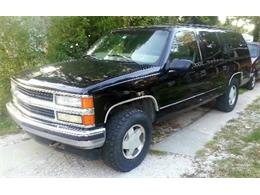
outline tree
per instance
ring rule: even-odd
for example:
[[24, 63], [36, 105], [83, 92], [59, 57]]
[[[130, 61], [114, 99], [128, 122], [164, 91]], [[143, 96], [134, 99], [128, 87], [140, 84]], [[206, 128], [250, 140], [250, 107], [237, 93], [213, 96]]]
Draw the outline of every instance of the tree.
[[87, 48], [88, 44], [89, 35], [86, 33], [86, 29], [89, 25], [89, 21], [87, 17], [50, 17], [49, 19], [47, 35], [47, 59], [51, 62], [65, 60], [71, 58], [79, 58]]
[[247, 31], [243, 26], [239, 26], [238, 24], [241, 19], [240, 17], [233, 16], [229, 16], [228, 18], [227, 16], [225, 23], [220, 25], [220, 26], [225, 28], [234, 30], [235, 31], [241, 33], [246, 33]]
[[240, 19], [241, 20], [245, 22], [243, 23], [252, 24], [254, 25], [254, 28], [252, 32], [248, 32], [251, 33], [253, 36], [253, 41], [260, 41], [260, 16], [234, 16], [232, 17], [228, 17], [229, 20], [233, 22], [235, 21], [236, 25], [231, 25], [237, 29], [235, 30], [238, 30], [243, 33], [247, 31], [243, 28], [243, 25], [242, 27], [238, 27], [238, 25], [237, 25]]
[[254, 29], [252, 33], [253, 37], [253, 41], [260, 41], [260, 16], [254, 16], [250, 17], [251, 19], [252, 24], [256, 25], [255, 26]]
[[170, 23], [173, 24], [177, 23], [179, 17], [151, 17], [137, 16], [119, 17], [115, 16], [111, 17], [105, 17], [50, 17], [48, 25], [47, 39], [48, 47], [47, 57], [50, 62], [64, 60], [81, 57], [87, 49], [91, 45], [100, 37], [113, 29], [131, 26], [141, 26]]
[[39, 60], [42, 55], [42, 51], [38, 50], [37, 46], [41, 41], [36, 35], [36, 31], [32, 30], [35, 28], [31, 28], [30, 23], [32, 18], [28, 17], [0, 17], [0, 71], [0, 115], [4, 112], [5, 108], [4, 103], [8, 100], [9, 96], [10, 82], [10, 77], [26, 68], [39, 64]]
[[212, 25], [217, 25], [219, 21], [218, 22], [218, 17], [216, 16], [183, 16], [181, 17], [180, 17], [179, 21], [180, 23], [193, 24]]

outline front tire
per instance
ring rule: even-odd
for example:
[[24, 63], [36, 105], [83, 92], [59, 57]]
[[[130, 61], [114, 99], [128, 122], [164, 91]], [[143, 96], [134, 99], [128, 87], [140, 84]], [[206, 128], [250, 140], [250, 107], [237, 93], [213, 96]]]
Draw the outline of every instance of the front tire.
[[113, 115], [108, 122], [107, 128], [106, 141], [103, 148], [102, 153], [103, 159], [106, 164], [116, 170], [122, 172], [126, 172], [130, 171], [138, 166], [144, 159], [148, 152], [151, 140], [152, 128], [152, 123], [148, 116], [141, 110], [134, 108], [128, 108]]
[[218, 110], [226, 112], [231, 112], [234, 108], [236, 105], [238, 97], [239, 91], [239, 83], [238, 79], [234, 78], [235, 79], [232, 79], [224, 94], [221, 96], [217, 98], [216, 102], [216, 106]]

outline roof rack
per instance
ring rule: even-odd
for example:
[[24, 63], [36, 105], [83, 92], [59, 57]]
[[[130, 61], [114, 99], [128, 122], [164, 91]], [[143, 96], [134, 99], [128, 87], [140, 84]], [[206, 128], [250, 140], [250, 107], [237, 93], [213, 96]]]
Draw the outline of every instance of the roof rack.
[[146, 28], [166, 28], [179, 27], [183, 27], [200, 28], [212, 29], [219, 30], [223, 30], [227, 31], [232, 30], [227, 28], [222, 27], [214, 26], [199, 24], [185, 24], [179, 23], [177, 24], [171, 24], [155, 25], [139, 26], [134, 26], [119, 28], [112, 31], [114, 31], [127, 29], [131, 29]]
[[176, 24], [176, 26], [191, 27], [205, 28], [212, 29], [216, 29], [229, 30], [229, 29], [222, 27], [214, 26], [199, 24]]

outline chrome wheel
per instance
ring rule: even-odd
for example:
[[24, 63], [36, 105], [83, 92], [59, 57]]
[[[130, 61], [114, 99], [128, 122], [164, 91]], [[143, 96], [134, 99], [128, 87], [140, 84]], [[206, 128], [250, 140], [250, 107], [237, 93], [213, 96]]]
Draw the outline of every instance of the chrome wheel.
[[237, 94], [237, 88], [234, 84], [230, 89], [229, 96], [229, 105], [231, 105], [231, 106], [235, 103]]
[[143, 148], [145, 143], [145, 130], [143, 126], [138, 124], [134, 125], [125, 133], [122, 144], [122, 151], [125, 158], [129, 159], [133, 159], [139, 155]]

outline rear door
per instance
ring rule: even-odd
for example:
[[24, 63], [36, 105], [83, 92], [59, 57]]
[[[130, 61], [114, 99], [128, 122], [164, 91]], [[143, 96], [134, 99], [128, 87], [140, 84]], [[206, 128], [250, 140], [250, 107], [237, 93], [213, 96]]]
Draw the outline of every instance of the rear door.
[[[243, 38], [241, 34], [230, 31], [226, 32], [222, 33], [221, 32], [220, 37], [223, 43], [223, 51], [229, 70], [230, 74], [232, 74], [235, 72], [239, 72], [241, 71], [243, 73], [242, 78], [243, 78], [241, 82], [244, 84], [249, 80], [251, 67], [251, 61], [248, 48], [246, 43]], [[225, 79], [229, 80], [227, 79], [232, 75], [226, 74], [227, 78]]]
[[227, 66], [225, 61], [223, 57], [223, 55], [221, 43], [217, 35], [217, 31], [209, 29], [205, 30], [202, 29], [197, 31], [199, 37], [203, 60], [202, 65], [205, 70], [207, 74], [207, 78], [206, 78], [209, 88], [213, 90], [213, 92], [215, 88], [216, 90], [224, 86], [225, 80], [225, 71], [227, 71]]

